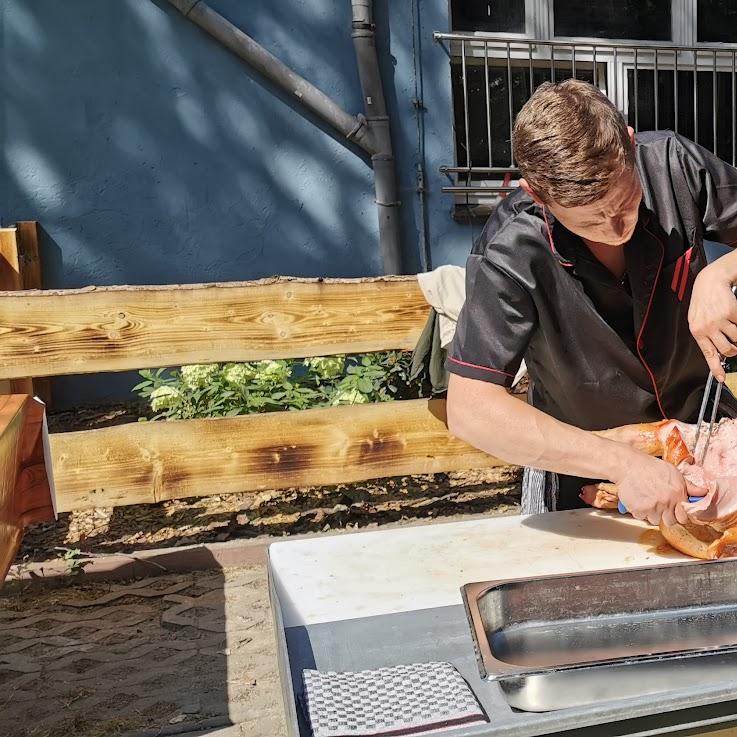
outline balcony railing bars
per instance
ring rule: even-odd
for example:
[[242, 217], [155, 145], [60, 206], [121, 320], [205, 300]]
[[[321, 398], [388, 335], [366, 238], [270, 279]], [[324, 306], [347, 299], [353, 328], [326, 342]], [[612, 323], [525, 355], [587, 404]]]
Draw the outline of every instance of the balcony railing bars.
[[444, 46], [450, 56], [454, 104], [456, 161], [439, 169], [450, 180], [443, 192], [473, 196], [473, 203], [488, 195], [497, 196], [513, 190], [512, 182], [518, 176], [511, 145], [515, 115], [537, 87], [544, 81], [574, 78], [587, 80], [600, 88], [622, 112], [636, 131], [667, 128], [680, 132], [709, 149], [733, 165], [737, 165], [737, 46], [688, 46], [544, 40], [490, 37], [469, 33], [435, 33], [434, 38]]

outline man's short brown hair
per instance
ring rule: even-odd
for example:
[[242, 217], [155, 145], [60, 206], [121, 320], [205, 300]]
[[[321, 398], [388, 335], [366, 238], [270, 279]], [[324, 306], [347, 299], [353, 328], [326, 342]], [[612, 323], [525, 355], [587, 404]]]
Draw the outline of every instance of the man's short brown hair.
[[521, 175], [544, 203], [570, 207], [586, 205], [605, 197], [617, 174], [634, 165], [634, 153], [626, 123], [622, 115], [605, 95], [594, 86], [585, 82], [570, 79], [557, 84], [546, 82], [538, 88], [519, 113], [514, 127], [513, 144], [514, 156]]

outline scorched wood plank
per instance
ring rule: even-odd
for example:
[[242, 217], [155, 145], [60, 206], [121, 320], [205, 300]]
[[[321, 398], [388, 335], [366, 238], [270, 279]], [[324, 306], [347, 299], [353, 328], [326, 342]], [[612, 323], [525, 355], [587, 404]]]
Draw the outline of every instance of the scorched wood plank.
[[136, 423], [102, 429], [51, 435], [51, 443], [58, 512], [101, 506], [117, 506], [197, 496], [314, 485], [326, 485], [399, 475], [431, 473], [502, 465], [500, 461], [448, 435], [444, 400], [410, 400], [385, 403], [215, 419]]
[[429, 311], [415, 277], [384, 277], [375, 279], [329, 280], [280, 278], [253, 282], [168, 286], [91, 288], [79, 290], [16, 292], [0, 292], [0, 379], [100, 372], [199, 363], [269, 359], [414, 348]]

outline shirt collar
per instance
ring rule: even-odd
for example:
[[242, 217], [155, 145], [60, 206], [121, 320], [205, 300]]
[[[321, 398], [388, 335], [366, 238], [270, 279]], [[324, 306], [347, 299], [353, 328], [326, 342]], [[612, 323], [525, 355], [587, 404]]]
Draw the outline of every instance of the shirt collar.
[[560, 265], [566, 268], [574, 268], [575, 262], [566, 257], [563, 256], [556, 247], [556, 244], [553, 235], [553, 230], [557, 222], [552, 214], [549, 214], [546, 207], [542, 205], [542, 212], [549, 246], [552, 253]]
[[[596, 260], [580, 237], [570, 231], [561, 223], [543, 206], [542, 210], [549, 247], [552, 253], [560, 265], [570, 269], [574, 268], [579, 261]], [[638, 221], [631, 240], [635, 239], [643, 226], [647, 226], [653, 215], [645, 204], [644, 197], [639, 206]]]

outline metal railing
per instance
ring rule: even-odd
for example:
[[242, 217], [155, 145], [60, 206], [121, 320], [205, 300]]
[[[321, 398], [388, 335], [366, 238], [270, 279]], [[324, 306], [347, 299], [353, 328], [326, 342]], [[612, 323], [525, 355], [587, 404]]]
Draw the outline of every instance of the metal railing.
[[513, 190], [512, 182], [518, 174], [513, 157], [512, 142], [514, 117], [541, 82], [576, 78], [588, 81], [600, 88], [622, 112], [635, 130], [670, 129], [683, 134], [735, 165], [737, 161], [737, 46], [685, 46], [639, 43], [585, 42], [502, 38], [469, 33], [434, 33], [434, 39], [442, 44], [450, 57], [454, 106], [456, 163], [439, 169], [450, 181], [444, 192], [472, 196], [474, 203], [489, 195], [496, 196]]

